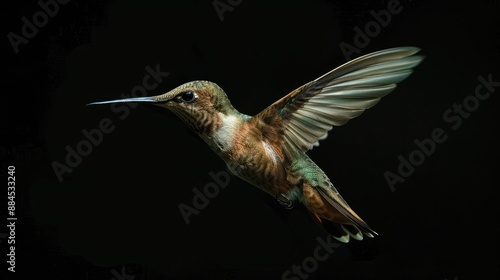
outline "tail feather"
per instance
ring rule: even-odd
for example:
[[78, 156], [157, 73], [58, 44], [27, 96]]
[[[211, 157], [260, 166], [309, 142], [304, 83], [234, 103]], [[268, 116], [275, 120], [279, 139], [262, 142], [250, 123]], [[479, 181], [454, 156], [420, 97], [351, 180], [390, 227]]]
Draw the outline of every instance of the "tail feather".
[[[363, 240], [363, 235], [361, 231], [356, 227], [351, 225], [345, 225], [341, 224], [342, 229], [346, 232], [353, 238], [357, 240]], [[352, 228], [352, 230], [346, 229], [348, 228]], [[353, 233], [354, 232], [356, 233]]]
[[348, 231], [339, 224], [322, 218], [316, 213], [312, 212], [309, 212], [314, 221], [319, 225], [335, 239], [340, 242], [344, 243], [348, 243], [351, 235]]
[[340, 214], [350, 222], [338, 221], [342, 224], [347, 225], [351, 225], [359, 231], [368, 236], [378, 235], [375, 231], [368, 226], [368, 224], [355, 213], [338, 193], [334, 193], [331, 189], [327, 189], [320, 187], [315, 188], [320, 195], [325, 205], [330, 206], [325, 208], [329, 209], [329, 214], [335, 219], [338, 214]]
[[352, 238], [359, 241], [363, 240], [363, 233], [356, 226], [338, 223], [324, 219], [322, 219], [322, 224], [324, 229], [333, 237], [337, 240], [343, 243], [348, 243], [351, 237]]
[[344, 243], [348, 243], [351, 238], [358, 240], [363, 240], [363, 235], [373, 238], [377, 233], [370, 228], [346, 203], [341, 203], [345, 201], [338, 197], [334, 199], [328, 196], [326, 192], [321, 187], [314, 188], [307, 184], [303, 185], [304, 203], [311, 212], [315, 221], [319, 224], [330, 234], [337, 240]]

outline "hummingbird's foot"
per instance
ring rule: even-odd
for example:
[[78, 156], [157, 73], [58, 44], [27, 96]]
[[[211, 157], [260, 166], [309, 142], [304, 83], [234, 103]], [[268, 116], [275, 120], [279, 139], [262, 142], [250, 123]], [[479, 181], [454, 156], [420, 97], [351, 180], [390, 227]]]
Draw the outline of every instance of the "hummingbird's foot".
[[293, 206], [293, 201], [286, 196], [285, 194], [281, 193], [277, 195], [276, 194], [275, 200], [276, 198], [277, 203], [283, 207], [288, 210], [292, 209], [294, 205]]

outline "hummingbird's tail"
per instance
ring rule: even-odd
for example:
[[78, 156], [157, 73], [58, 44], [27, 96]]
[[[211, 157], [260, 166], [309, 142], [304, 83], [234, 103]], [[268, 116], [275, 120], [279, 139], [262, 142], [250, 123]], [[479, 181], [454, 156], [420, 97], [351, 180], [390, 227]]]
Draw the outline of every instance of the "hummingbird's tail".
[[333, 188], [325, 188], [321, 186], [313, 187], [307, 184], [303, 186], [304, 201], [307, 207], [311, 212], [316, 222], [317, 222], [329, 233], [337, 240], [344, 243], [348, 243], [351, 238], [358, 240], [363, 240], [363, 235], [373, 238], [377, 233], [373, 230], [354, 212], [340, 195], [337, 191], [336, 193]]
[[[317, 213], [310, 212], [311, 216], [312, 216], [314, 221], [318, 223], [325, 231], [337, 240], [343, 243], [348, 243], [351, 237], [356, 240], [363, 240], [363, 234], [361, 230], [355, 226], [346, 224], [337, 223], [321, 217]], [[373, 237], [371, 234], [368, 236]]]

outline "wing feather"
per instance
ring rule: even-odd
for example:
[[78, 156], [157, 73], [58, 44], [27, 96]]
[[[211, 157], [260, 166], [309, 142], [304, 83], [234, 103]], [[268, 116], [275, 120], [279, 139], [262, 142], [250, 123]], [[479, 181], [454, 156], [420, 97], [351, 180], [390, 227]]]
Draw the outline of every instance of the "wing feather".
[[266, 120], [265, 116], [276, 114], [280, 116], [282, 120], [285, 152], [290, 155], [298, 150], [305, 152], [318, 144], [319, 140], [326, 138], [328, 132], [334, 126], [342, 126], [351, 119], [360, 115], [367, 109], [378, 103], [380, 99], [395, 89], [397, 84], [407, 78], [412, 73], [412, 69], [422, 61], [423, 56], [415, 55], [420, 49], [415, 47], [399, 47], [371, 53], [348, 62], [338, 67], [318, 78], [298, 88], [274, 103], [254, 117]]

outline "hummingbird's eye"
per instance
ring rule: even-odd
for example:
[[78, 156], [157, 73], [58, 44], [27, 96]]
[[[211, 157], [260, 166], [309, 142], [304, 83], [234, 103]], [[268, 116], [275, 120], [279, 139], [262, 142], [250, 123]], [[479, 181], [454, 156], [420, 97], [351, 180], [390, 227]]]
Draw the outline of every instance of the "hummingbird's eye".
[[180, 96], [180, 99], [185, 102], [190, 102], [194, 100], [196, 96], [196, 94], [192, 91], [185, 91], [187, 92], [183, 92]]

